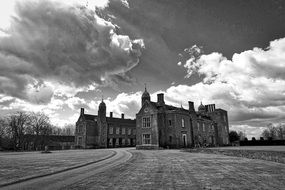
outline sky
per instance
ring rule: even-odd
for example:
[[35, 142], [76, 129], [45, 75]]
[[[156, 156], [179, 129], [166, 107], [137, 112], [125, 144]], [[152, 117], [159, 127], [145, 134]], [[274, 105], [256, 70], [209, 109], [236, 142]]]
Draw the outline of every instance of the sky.
[[196, 110], [201, 101], [205, 104], [216, 104], [216, 108], [221, 108], [228, 111], [230, 130], [244, 131], [249, 138], [258, 137], [269, 123], [277, 124], [285, 122], [285, 0], [203, 0], [199, 1], [189, 0], [80, 0], [1, 0], [0, 5], [0, 115], [5, 115], [19, 110], [28, 111], [43, 112], [49, 116], [53, 124], [60, 126], [76, 122], [81, 107], [85, 108], [85, 112], [96, 115], [102, 96], [107, 106], [107, 113], [112, 111], [118, 118], [122, 112], [129, 118], [134, 118], [140, 107], [141, 96], [146, 82], [152, 101], [156, 101], [156, 93], [165, 93], [166, 104], [188, 108], [188, 101], [194, 101]]

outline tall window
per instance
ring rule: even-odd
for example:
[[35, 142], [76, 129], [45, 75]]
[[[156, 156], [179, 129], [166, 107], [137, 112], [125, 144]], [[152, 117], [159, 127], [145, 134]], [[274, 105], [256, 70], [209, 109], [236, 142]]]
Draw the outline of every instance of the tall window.
[[109, 127], [109, 134], [113, 134], [113, 127]]
[[182, 121], [182, 126], [184, 129], [185, 125], [185, 122], [183, 117], [181, 123]]
[[203, 131], [205, 131], [205, 123], [202, 124], [203, 127]]
[[172, 126], [172, 120], [169, 119], [169, 126]]
[[201, 123], [197, 122], [197, 129], [199, 132], [200, 128], [200, 124]]
[[143, 117], [143, 121], [142, 126], [144, 128], [149, 128], [150, 126], [150, 117]]
[[151, 144], [150, 139], [150, 134], [142, 134], [142, 143], [145, 144]]
[[131, 135], [131, 129], [129, 127], [128, 131], [128, 135]]
[[83, 127], [84, 126], [80, 125], [78, 127], [78, 131], [80, 134], [83, 130], [82, 131]]
[[125, 135], [125, 128], [122, 128], [122, 135]]
[[78, 137], [78, 145], [82, 145], [82, 137]]
[[120, 128], [118, 126], [116, 129], [116, 134], [120, 134]]

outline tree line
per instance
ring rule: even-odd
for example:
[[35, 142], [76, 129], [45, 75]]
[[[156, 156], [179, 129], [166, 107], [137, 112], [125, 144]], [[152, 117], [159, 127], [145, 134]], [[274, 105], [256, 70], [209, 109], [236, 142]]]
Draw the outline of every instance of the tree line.
[[[285, 124], [277, 124], [279, 125], [268, 124], [266, 130], [265, 128], [261, 134], [260, 139], [261, 140], [284, 140], [285, 138]], [[245, 133], [244, 133], [240, 131], [238, 132], [234, 131], [230, 131], [229, 136], [230, 142], [234, 142], [236, 141], [243, 140], [247, 141], [248, 140], [246, 137]], [[256, 140], [255, 136], [254, 138], [253, 136], [251, 140]]]
[[67, 125], [62, 128], [55, 126], [51, 124], [50, 119], [46, 114], [39, 112], [37, 113], [33, 112], [29, 112], [19, 111], [12, 114], [0, 117], [0, 148], [5, 149], [20, 150], [24, 150], [27, 136], [33, 136], [35, 140], [34, 139], [33, 146], [35, 150], [42, 141], [42, 136], [58, 135], [62, 135], [67, 136], [74, 135], [75, 125]]
[[267, 127], [267, 129], [263, 130], [262, 135], [261, 135], [264, 139], [271, 140], [284, 140], [285, 138], [285, 124], [279, 124], [274, 126], [273, 124], [268, 124]]

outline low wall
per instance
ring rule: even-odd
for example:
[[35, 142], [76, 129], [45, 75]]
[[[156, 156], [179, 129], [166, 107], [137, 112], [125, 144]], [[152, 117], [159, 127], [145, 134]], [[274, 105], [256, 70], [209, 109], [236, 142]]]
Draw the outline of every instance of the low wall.
[[185, 151], [194, 152], [206, 153], [215, 154], [220, 154], [230, 156], [243, 157], [251, 159], [259, 159], [263, 160], [276, 162], [281, 163], [285, 163], [285, 152], [272, 151], [254, 150], [234, 150], [216, 149], [212, 149], [202, 148], [200, 149], [188, 149]]
[[136, 145], [136, 149], [141, 150], [141, 149], [152, 150], [156, 150], [160, 149], [158, 145]]
[[275, 145], [273, 146], [280, 145], [285, 145], [285, 140], [250, 140], [246, 141], [241, 141], [239, 142], [240, 146], [270, 146]]

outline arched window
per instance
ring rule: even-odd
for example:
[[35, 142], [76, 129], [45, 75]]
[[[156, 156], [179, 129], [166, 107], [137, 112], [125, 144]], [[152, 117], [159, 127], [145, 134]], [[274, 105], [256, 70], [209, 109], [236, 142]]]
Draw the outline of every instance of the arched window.
[[185, 126], [185, 122], [183, 117], [181, 122], [182, 124], [183, 129]]

